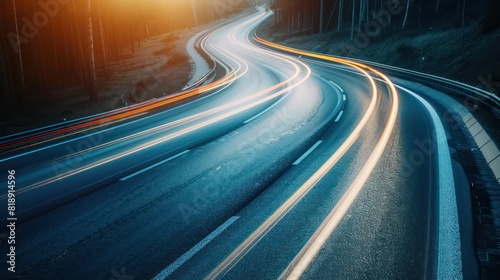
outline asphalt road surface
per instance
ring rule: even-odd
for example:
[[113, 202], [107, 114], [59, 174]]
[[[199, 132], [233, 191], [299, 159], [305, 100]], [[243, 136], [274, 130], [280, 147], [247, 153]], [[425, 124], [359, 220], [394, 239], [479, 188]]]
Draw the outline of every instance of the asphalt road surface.
[[[4, 152], [0, 156], [0, 171], [16, 170], [16, 273], [8, 272], [6, 266], [7, 241], [2, 242], [2, 277], [26, 279], [184, 279], [214, 278], [241, 279], [275, 279], [279, 277], [314, 279], [414, 278], [461, 277], [461, 257], [457, 245], [456, 203], [448, 201], [450, 161], [446, 145], [447, 137], [432, 108], [426, 102], [385, 80], [383, 74], [344, 61], [328, 61], [288, 54], [263, 46], [252, 39], [254, 28], [270, 14], [258, 10], [219, 28], [204, 40], [204, 48], [225, 67], [229, 78], [225, 84], [208, 88], [197, 97], [162, 110], [140, 114], [113, 124]], [[2, 227], [7, 223], [7, 190], [2, 188]]]

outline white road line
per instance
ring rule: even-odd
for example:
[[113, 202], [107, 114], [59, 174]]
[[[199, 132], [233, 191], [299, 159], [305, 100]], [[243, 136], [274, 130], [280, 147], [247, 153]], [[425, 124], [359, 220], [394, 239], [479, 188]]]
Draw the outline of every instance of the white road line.
[[[335, 114], [335, 110], [338, 108], [340, 108], [340, 98], [342, 94], [340, 91], [343, 91], [340, 87], [336, 86], [333, 82], [324, 78], [317, 74], [313, 74], [313, 75], [322, 80], [327, 84], [334, 90], [337, 95], [339, 99], [339, 100], [335, 109], [332, 113]], [[346, 98], [344, 94], [343, 100], [345, 103]], [[337, 88], [341, 90], [339, 91], [337, 89]]]
[[344, 93], [343, 98], [344, 103], [346, 100], [346, 95]]
[[344, 111], [341, 111], [337, 117], [335, 121], [336, 123], [339, 122], [339, 121], [343, 115]]
[[185, 151], [180, 153], [176, 155], [159, 162], [141, 170], [136, 172], [121, 179], [120, 180], [120, 181], [124, 181], [136, 176], [151, 169], [163, 164], [174, 159], [183, 155], [189, 152], [191, 150], [187, 150]]
[[439, 117], [434, 108], [424, 99], [417, 94], [403, 87], [397, 86], [399, 88], [407, 92], [413, 96], [423, 104], [429, 112], [432, 118], [435, 130], [435, 135], [437, 143], [438, 169], [438, 185], [439, 189], [438, 194], [439, 203], [438, 240], [438, 256], [437, 279], [463, 279], [462, 270], [461, 247], [457, 203], [451, 158], [448, 145], [446, 133]]
[[239, 218], [239, 216], [233, 216], [209, 235], [184, 254], [153, 278], [153, 280], [161, 280], [165, 279], [192, 257], [199, 251], [219, 235]]
[[245, 121], [244, 124], [247, 124], [261, 116], [276, 106], [284, 100], [291, 92], [292, 91], [289, 91], [277, 101], [269, 107], [267, 108], [263, 111], [251, 118]]
[[337, 84], [332, 81], [328, 81], [335, 86], [343, 93], [344, 93], [344, 90]]
[[[463, 279], [462, 271], [461, 248], [460, 234], [458, 220], [458, 214], [451, 159], [448, 147], [446, 134], [442, 123], [433, 107], [424, 99], [417, 94], [401, 86], [395, 85], [396, 87], [409, 93], [422, 103], [430, 113], [435, 127], [438, 153], [439, 169], [438, 182], [439, 188], [439, 213], [438, 236], [438, 256], [437, 279]], [[381, 79], [375, 79], [381, 81]]]
[[320, 140], [317, 142], [307, 151], [298, 159], [292, 164], [294, 165], [298, 165], [302, 161], [318, 147], [322, 142], [322, 140]]
[[210, 94], [194, 100], [174, 107], [154, 114], [149, 116], [143, 117], [139, 119], [131, 121], [113, 127], [107, 126], [104, 122], [103, 125], [107, 128], [100, 130], [76, 138], [53, 144], [48, 146], [23, 153], [4, 159], [0, 159], [0, 163], [3, 162], [18, 158], [38, 152], [59, 146], [80, 140], [85, 138], [104, 133], [138, 122], [143, 121], [150, 118], [156, 117], [162, 114], [184, 107], [212, 96], [224, 90], [232, 84], [232, 82], [217, 91]]
[[[265, 110], [261, 112], [253, 117], [245, 121], [244, 124], [247, 124], [261, 116], [276, 106], [284, 100], [291, 92], [292, 91], [288, 91], [285, 95], [283, 95], [280, 99]], [[288, 80], [288, 77], [282, 72], [270, 66], [263, 63], [262, 64], [263, 66], [269, 69], [271, 70], [269, 71], [274, 71], [278, 73], [280, 75], [286, 80]], [[290, 83], [289, 81], [287, 86], [290, 87]]]

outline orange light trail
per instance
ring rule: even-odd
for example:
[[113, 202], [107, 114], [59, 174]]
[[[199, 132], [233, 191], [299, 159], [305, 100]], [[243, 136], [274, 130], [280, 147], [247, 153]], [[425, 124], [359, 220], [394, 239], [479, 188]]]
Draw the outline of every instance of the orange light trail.
[[[167, 135], [137, 146], [121, 153], [102, 159], [82, 167], [63, 173], [58, 176], [47, 179], [18, 190], [19, 194], [38, 188], [44, 185], [58, 181], [80, 173], [100, 166], [113, 161], [173, 139], [238, 114], [279, 97], [308, 80], [311, 74], [311, 69], [299, 61], [306, 69], [305, 75], [299, 81], [291, 82], [298, 78], [302, 72], [301, 68], [295, 63], [280, 56], [275, 56], [275, 58], [288, 63], [295, 69], [295, 74], [288, 79], [278, 84], [248, 96], [194, 115], [179, 120], [116, 140], [111, 142], [114, 144], [124, 139], [128, 139], [142, 135], [146, 133], [180, 125], [222, 112], [228, 109], [233, 109], [221, 115], [213, 117], [200, 123], [192, 125], [179, 131], [171, 133]], [[247, 64], [243, 59], [233, 54], [232, 55], [217, 46], [213, 46], [220, 52], [240, 60], [243, 64]], [[236, 75], [238, 71], [234, 71], [232, 80], [241, 77], [246, 71]], [[250, 103], [237, 108], [237, 106], [249, 101], [253, 101]], [[264, 97], [263, 96], [272, 92], [282, 87], [282, 89]], [[103, 147], [108, 145], [106, 143], [100, 146]], [[0, 199], [5, 198], [4, 194]], [[155, 106], [155, 103], [150, 106]]]
[[398, 96], [394, 86], [388, 78], [380, 72], [365, 65], [347, 60], [299, 50], [275, 44], [264, 40], [258, 37], [253, 38], [263, 44], [279, 50], [339, 63], [353, 67], [365, 75], [370, 82], [373, 92], [370, 104], [362, 119], [353, 131], [333, 155], [288, 199], [220, 264], [208, 275], [205, 279], [220, 279], [228, 272], [281, 220], [333, 167], [355, 142], [363, 129], [374, 112], [378, 96], [378, 90], [372, 77], [364, 69], [374, 72], [387, 82], [390, 88], [393, 101], [389, 119], [382, 136], [367, 162], [354, 182], [341, 200], [333, 210], [334, 214], [330, 215], [324, 223], [329, 225], [318, 229], [317, 233], [320, 237], [310, 245], [303, 249], [304, 253], [298, 255], [282, 276], [288, 276], [292, 279], [299, 278], [315, 257], [351, 205], [357, 196], [380, 158], [392, 131], [396, 120], [398, 109]]

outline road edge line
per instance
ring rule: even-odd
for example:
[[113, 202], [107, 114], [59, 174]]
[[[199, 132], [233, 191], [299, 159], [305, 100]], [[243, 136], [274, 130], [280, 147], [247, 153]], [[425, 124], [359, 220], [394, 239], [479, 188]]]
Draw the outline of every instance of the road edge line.
[[410, 94], [423, 104], [428, 111], [433, 121], [435, 132], [438, 156], [438, 195], [439, 199], [438, 228], [438, 254], [437, 279], [463, 279], [460, 234], [459, 228], [458, 211], [451, 157], [447, 141], [446, 133], [443, 125], [435, 109], [423, 98], [409, 89], [396, 85], [397, 87]]

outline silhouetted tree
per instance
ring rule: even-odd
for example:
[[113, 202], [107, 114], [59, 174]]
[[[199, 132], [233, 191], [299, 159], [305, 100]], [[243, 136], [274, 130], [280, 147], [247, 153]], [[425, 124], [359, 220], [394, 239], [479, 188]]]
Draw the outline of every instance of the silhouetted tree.
[[487, 11], [485, 17], [481, 20], [484, 32], [490, 32], [496, 29], [496, 28], [500, 27], [500, 15], [499, 17], [500, 9], [500, 1], [496, 0], [489, 0], [487, 4], [486, 5], [486, 9]]

